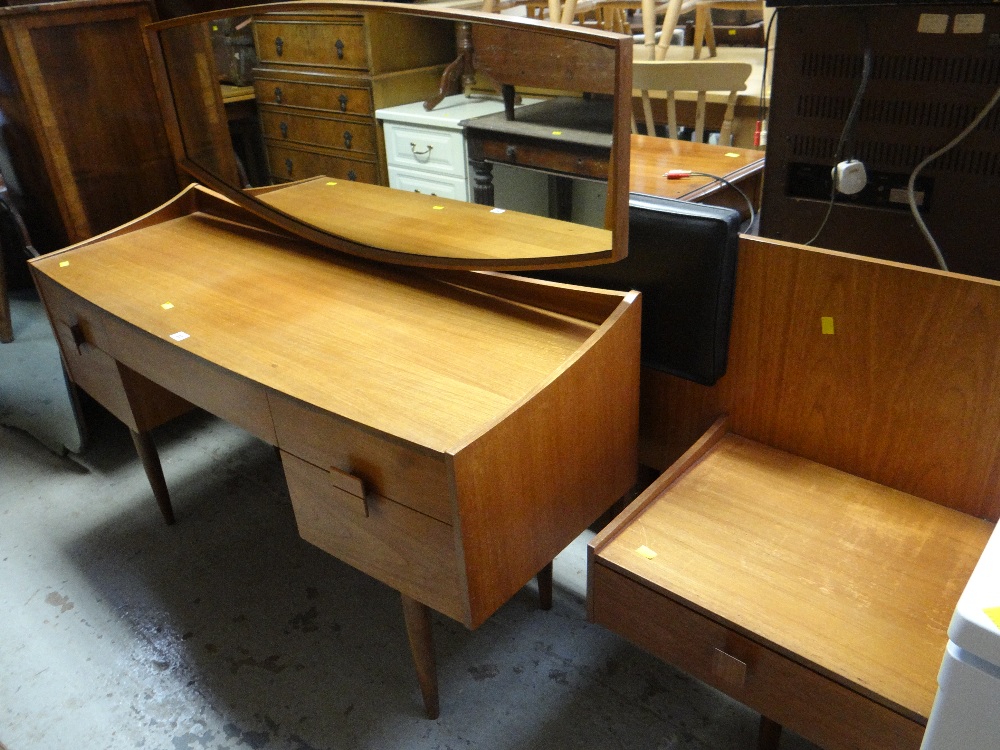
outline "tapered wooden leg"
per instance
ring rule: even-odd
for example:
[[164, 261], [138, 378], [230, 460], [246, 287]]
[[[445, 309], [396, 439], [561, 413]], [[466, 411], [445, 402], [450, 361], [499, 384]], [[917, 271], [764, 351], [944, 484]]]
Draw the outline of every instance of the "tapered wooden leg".
[[405, 595], [401, 595], [403, 611], [407, 634], [427, 717], [432, 720], [438, 718], [440, 712], [436, 665], [431, 625], [430, 608]]
[[139, 432], [130, 429], [133, 442], [141, 461], [156, 500], [165, 521], [169, 525], [173, 524], [175, 520], [169, 495], [158, 454], [149, 432]]
[[551, 609], [552, 605], [553, 579], [553, 563], [549, 562], [536, 576], [539, 599], [539, 608], [546, 611]]
[[782, 731], [782, 725], [762, 715], [760, 721], [758, 739], [758, 750], [778, 750], [780, 738]]

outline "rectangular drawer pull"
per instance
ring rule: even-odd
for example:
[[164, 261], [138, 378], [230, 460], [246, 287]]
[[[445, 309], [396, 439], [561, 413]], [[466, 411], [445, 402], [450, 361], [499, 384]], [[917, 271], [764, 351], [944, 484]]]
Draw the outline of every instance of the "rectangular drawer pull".
[[746, 663], [727, 653], [716, 647], [713, 654], [712, 671], [729, 689], [740, 688], [745, 684], [747, 668]]
[[339, 500], [355, 508], [367, 518], [369, 514], [364, 485], [361, 479], [349, 473], [340, 470], [335, 467], [330, 467], [329, 472], [330, 481], [336, 491], [332, 494]]

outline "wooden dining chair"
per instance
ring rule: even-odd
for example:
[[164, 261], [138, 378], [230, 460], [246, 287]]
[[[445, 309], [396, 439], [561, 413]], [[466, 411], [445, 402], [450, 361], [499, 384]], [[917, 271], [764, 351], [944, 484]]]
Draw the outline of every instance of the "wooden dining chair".
[[[747, 88], [747, 81], [753, 68], [749, 63], [726, 62], [686, 62], [635, 60], [633, 64], [633, 88], [640, 92], [647, 134], [655, 135], [655, 123], [652, 110], [651, 92], [665, 93], [668, 122], [668, 137], [678, 139], [676, 92], [696, 92], [695, 129], [694, 140], [701, 143], [704, 139], [707, 92], [723, 92], [727, 94], [726, 106], [720, 129], [719, 144], [728, 145], [732, 142], [732, 128], [738, 94]], [[634, 116], [631, 129], [637, 132]]]
[[715, 33], [712, 18], [712, 9], [744, 11], [759, 11], [763, 19], [764, 13], [764, 0], [698, 0], [694, 6], [695, 16], [695, 21], [693, 45], [693, 59], [699, 59], [704, 45], [709, 48], [709, 57], [717, 56]]

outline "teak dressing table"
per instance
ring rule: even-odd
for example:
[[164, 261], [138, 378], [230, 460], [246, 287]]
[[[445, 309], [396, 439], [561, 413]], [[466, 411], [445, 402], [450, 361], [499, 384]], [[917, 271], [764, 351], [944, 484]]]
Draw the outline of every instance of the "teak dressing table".
[[130, 427], [167, 520], [173, 515], [149, 430], [196, 405], [278, 447], [302, 537], [401, 592], [408, 634], [428, 715], [439, 713], [429, 616], [433, 609], [474, 629], [536, 574], [549, 570], [552, 558], [630, 488], [637, 468], [639, 321], [639, 294], [590, 290], [486, 273], [414, 271], [336, 255], [276, 232], [242, 209], [196, 185], [163, 208], [111, 233], [36, 260], [31, 266], [72, 380]]
[[[210, 53], [210, 28], [221, 12], [162, 22], [146, 29], [172, 151], [179, 168], [199, 182], [158, 209], [124, 226], [39, 260], [31, 267], [72, 381], [128, 425], [165, 519], [173, 521], [171, 502], [150, 430], [196, 405], [243, 428], [279, 449], [299, 532], [306, 540], [398, 590], [427, 715], [436, 717], [439, 709], [430, 619], [432, 609], [475, 629], [537, 574], [543, 607], [551, 598], [551, 559], [632, 487], [638, 466], [639, 295], [559, 285], [495, 272], [614, 260], [627, 249], [628, 121], [631, 40], [627, 37], [481, 14], [383, 3], [303, 2], [242, 8], [278, 57], [303, 55], [293, 90], [282, 84], [282, 105], [309, 107], [313, 95], [331, 96], [331, 72], [365, 83], [396, 50], [378, 29], [417, 28], [409, 42], [452, 39], [458, 26], [472, 28], [480, 68], [502, 74], [505, 46], [558, 50], [558, 65], [538, 82], [570, 89], [580, 60], [601, 70], [613, 118], [606, 213], [598, 228], [340, 179], [336, 173], [244, 191], [239, 181], [223, 103]], [[528, 84], [534, 75], [513, 74], [509, 81]], [[343, 107], [365, 99], [353, 88]]]

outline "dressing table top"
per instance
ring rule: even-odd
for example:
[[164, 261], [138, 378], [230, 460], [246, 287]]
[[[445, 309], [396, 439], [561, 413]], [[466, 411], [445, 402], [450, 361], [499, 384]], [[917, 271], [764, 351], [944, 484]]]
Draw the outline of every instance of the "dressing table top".
[[181, 332], [189, 335], [176, 345], [241, 376], [354, 421], [438, 451], [448, 451], [473, 432], [499, 418], [565, 363], [598, 327], [594, 324], [480, 293], [409, 271], [361, 261], [310, 248], [304, 243], [195, 212], [35, 262], [36, 268], [73, 292], [122, 319], [163, 340]]

